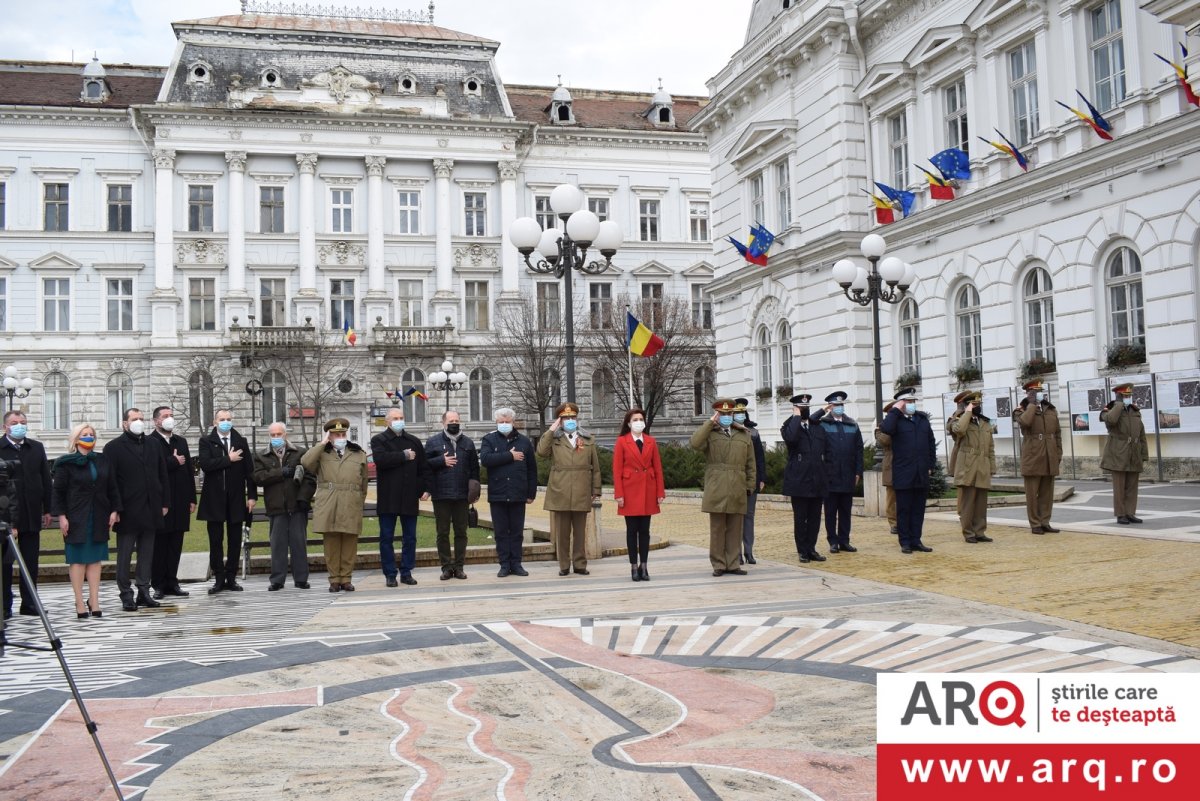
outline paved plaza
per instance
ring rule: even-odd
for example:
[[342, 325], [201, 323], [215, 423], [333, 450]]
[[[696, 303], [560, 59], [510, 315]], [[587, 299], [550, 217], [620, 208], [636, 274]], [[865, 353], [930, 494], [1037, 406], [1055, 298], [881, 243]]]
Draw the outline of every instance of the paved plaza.
[[[874, 676], [881, 671], [1200, 671], [1200, 623], [1192, 597], [1200, 581], [1199, 536], [1132, 536], [1088, 528], [1040, 537], [998, 522], [1012, 510], [993, 510], [992, 545], [967, 545], [941, 514], [930, 520], [926, 540], [936, 552], [903, 556], [879, 520], [855, 519], [856, 554], [840, 554], [819, 565], [798, 565], [790, 538], [790, 511], [770, 505], [760, 509], [758, 562], [747, 576], [712, 577], [705, 548], [708, 524], [696, 506], [675, 501], [655, 521], [655, 533], [673, 544], [651, 553], [649, 583], [633, 583], [622, 555], [591, 562], [592, 575], [558, 578], [556, 562], [529, 562], [530, 577], [496, 578], [494, 564], [468, 565], [469, 580], [438, 581], [436, 569], [418, 571], [419, 586], [387, 589], [380, 574], [357, 574], [357, 593], [327, 594], [316, 575], [313, 589], [268, 593], [266, 577], [250, 577], [244, 593], [194, 594], [163, 610], [121, 614], [109, 586], [105, 618], [76, 622], [67, 587], [48, 584], [43, 595], [125, 795], [148, 799], [714, 799], [868, 799], [874, 796]], [[114, 797], [56, 663], [49, 655], [9, 649], [0, 678], [0, 799], [71, 801]], [[11, 639], [45, 638], [35, 620], [17, 617]], [[618, 542], [609, 502], [602, 513], [608, 546]], [[1182, 504], [1199, 509], [1196, 487], [1186, 487]], [[1080, 505], [1104, 503], [1081, 491]]]

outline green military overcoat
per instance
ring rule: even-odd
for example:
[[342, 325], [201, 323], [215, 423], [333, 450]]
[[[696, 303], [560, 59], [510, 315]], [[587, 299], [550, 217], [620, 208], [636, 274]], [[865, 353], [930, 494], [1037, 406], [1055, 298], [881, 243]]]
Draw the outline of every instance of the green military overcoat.
[[733, 514], [745, 514], [747, 509], [747, 494], [755, 490], [756, 472], [753, 444], [750, 434], [742, 427], [735, 424], [727, 433], [710, 421], [705, 421], [692, 436], [690, 442], [692, 448], [706, 454], [706, 460], [702, 504], [702, 511], [708, 513]]
[[536, 452], [538, 457], [550, 460], [549, 478], [544, 497], [544, 509], [548, 511], [575, 512], [591, 512], [593, 497], [601, 495], [601, 467], [598, 453], [593, 435], [580, 428], [577, 434], [577, 447], [572, 448], [566, 433], [561, 430], [545, 432], [539, 439]]
[[1149, 457], [1145, 428], [1138, 406], [1125, 407], [1120, 401], [1110, 403], [1101, 413], [1101, 419], [1107, 427], [1108, 435], [1101, 461], [1101, 469], [1118, 472], [1141, 472]]
[[1026, 398], [1014, 413], [1014, 419], [1022, 433], [1022, 450], [1020, 464], [1020, 471], [1023, 476], [1059, 476], [1062, 454], [1062, 439], [1057, 410], [1052, 404], [1041, 404], [1030, 402]]
[[361, 535], [363, 512], [368, 483], [367, 461], [366, 454], [360, 446], [351, 441], [340, 459], [331, 443], [320, 443], [309, 449], [301, 458], [301, 464], [316, 476], [317, 488], [313, 503], [313, 531], [318, 534], [333, 533]]
[[954, 430], [958, 443], [958, 452], [955, 462], [954, 485], [989, 489], [996, 466], [992, 424], [989, 419], [964, 413], [954, 420]]

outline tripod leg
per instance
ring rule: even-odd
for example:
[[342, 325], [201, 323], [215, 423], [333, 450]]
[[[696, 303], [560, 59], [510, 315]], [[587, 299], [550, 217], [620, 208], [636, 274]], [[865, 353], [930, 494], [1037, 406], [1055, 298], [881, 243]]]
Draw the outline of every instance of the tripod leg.
[[249, 571], [251, 554], [251, 543], [250, 545], [251, 530], [250, 523], [248, 522], [243, 525], [242, 534], [242, 579], [247, 580]]

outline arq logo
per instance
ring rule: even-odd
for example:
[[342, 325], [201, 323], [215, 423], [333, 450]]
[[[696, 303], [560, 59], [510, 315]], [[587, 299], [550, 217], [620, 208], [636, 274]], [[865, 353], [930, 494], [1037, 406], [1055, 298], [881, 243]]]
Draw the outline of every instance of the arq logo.
[[[966, 681], [942, 681], [934, 684], [940, 684], [940, 693], [930, 688], [930, 683], [922, 680], [915, 682], [900, 725], [910, 725], [915, 717], [926, 716], [930, 725], [939, 726], [943, 725], [952, 726], [956, 724], [956, 714], [961, 716], [966, 725], [977, 726], [980, 722], [974, 710], [976, 703], [976, 692], [973, 684]], [[986, 685], [978, 695], [978, 713], [986, 722], [995, 726], [1015, 725], [1022, 728], [1025, 724], [1023, 713], [1025, 700], [1022, 693], [1016, 685], [1007, 681], [993, 681]]]

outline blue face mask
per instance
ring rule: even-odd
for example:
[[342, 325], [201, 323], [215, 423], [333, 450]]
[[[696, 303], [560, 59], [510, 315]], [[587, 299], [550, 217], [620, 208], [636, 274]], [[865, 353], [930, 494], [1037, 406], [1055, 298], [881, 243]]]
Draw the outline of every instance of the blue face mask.
[[12, 425], [9, 430], [9, 434], [11, 438], [17, 440], [24, 439], [29, 431], [25, 424], [18, 423]]
[[285, 443], [285, 439], [281, 437], [272, 437], [270, 441], [272, 448], [278, 449], [284, 447]]
[[911, 416], [918, 411], [918, 406], [917, 402], [913, 401], [907, 401], [904, 408], [904, 413], [909, 416]]
[[833, 413], [840, 416], [845, 414], [845, 407], [842, 405], [835, 405], [833, 408]]
[[1129, 407], [1133, 405], [1133, 400], [1131, 396], [1123, 396], [1122, 400], [1125, 407]]
[[390, 427], [392, 431], [398, 434], [404, 431], [406, 425], [404, 420], [400, 419], [401, 420], [394, 420], [390, 422]]
[[497, 431], [505, 436], [509, 435], [513, 430], [513, 423], [497, 423]]
[[729, 427], [733, 421], [733, 417], [729, 415], [720, 415], [718, 419], [720, 426], [725, 427]]
[[217, 426], [218, 430], [222, 433], [227, 433], [231, 431], [233, 427], [233, 423], [229, 419], [224, 421], [220, 421]]
[[734, 421], [740, 424], [745, 422], [747, 416], [743, 413], [738, 413], [733, 416]]
[[563, 426], [564, 430], [570, 433], [575, 432], [578, 428], [578, 422], [573, 419], [569, 419], [564, 421]]

